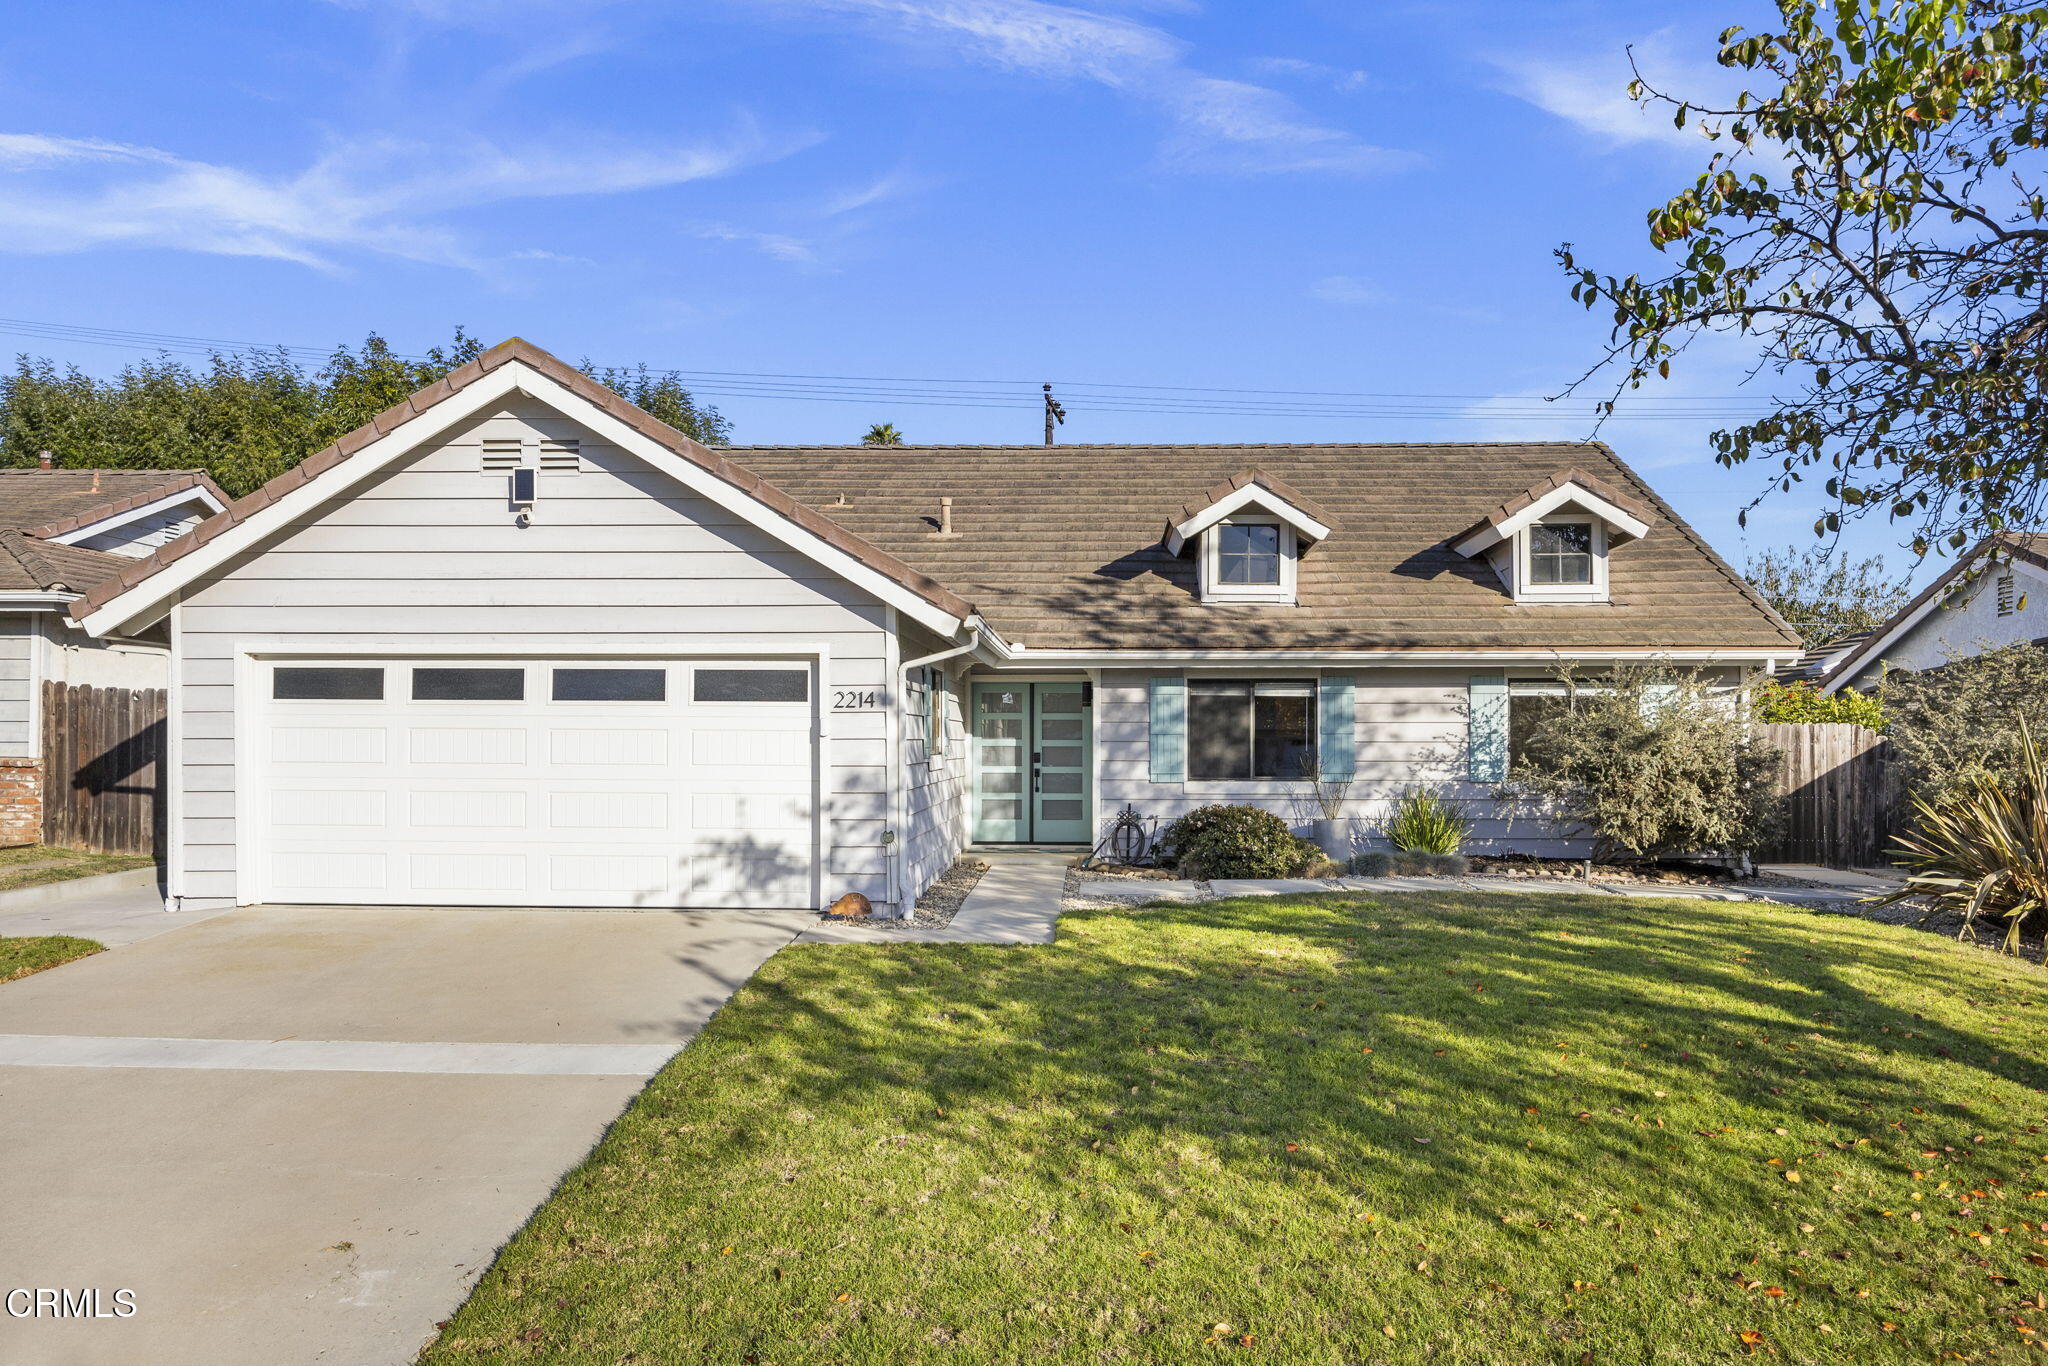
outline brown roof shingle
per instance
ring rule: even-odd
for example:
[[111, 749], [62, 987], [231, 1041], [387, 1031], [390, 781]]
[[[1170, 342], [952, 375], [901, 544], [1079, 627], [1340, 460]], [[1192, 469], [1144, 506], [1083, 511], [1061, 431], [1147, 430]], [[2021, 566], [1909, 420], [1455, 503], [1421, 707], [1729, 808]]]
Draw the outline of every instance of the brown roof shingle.
[[0, 527], [22, 530], [38, 536], [54, 536], [185, 488], [202, 485], [226, 503], [227, 499], [204, 471], [155, 469], [0, 469]]
[[[740, 447], [734, 456], [807, 502], [970, 598], [1005, 639], [1038, 648], [1381, 649], [1799, 648], [1797, 638], [1677, 514], [1604, 445], [1569, 443], [1473, 444], [1168, 445], [965, 447]], [[1549, 480], [1573, 477], [1643, 516], [1651, 534], [1615, 547], [1609, 604], [1515, 604], [1485, 562], [1457, 554], [1450, 545], [1479, 518]], [[1203, 604], [1191, 559], [1167, 555], [1159, 530], [1188, 503], [1188, 489], [1220, 485], [1250, 468], [1280, 480], [1340, 529], [1299, 562], [1298, 607]], [[953, 497], [953, 538], [935, 536], [932, 521], [941, 495]]]

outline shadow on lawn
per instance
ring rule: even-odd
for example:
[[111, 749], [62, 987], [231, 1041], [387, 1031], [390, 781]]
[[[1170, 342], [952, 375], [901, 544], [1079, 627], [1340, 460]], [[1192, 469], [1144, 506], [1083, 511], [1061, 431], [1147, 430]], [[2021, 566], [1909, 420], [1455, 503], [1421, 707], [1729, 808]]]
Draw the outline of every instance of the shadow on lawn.
[[1015, 1178], [1036, 1177], [1050, 1188], [1100, 1176], [1137, 1195], [1174, 1177], [1176, 1163], [1226, 1163], [1240, 1178], [1281, 1180], [1332, 1211], [1370, 1193], [1392, 1215], [1498, 1199], [1493, 1215], [1633, 1191], [1724, 1213], [1755, 1210], [1781, 1194], [1776, 1171], [1692, 1162], [1700, 1129], [1751, 1157], [1801, 1146], [1766, 1134], [1772, 1125], [1849, 1142], [1903, 1125], [1918, 1142], [1965, 1144], [1995, 1118], [1981, 1109], [1990, 1079], [2035, 1091], [2048, 1085], [2048, 1067], [2015, 1047], [2033, 1032], [2022, 1021], [2008, 1043], [1921, 1018], [1913, 999], [2033, 1002], [2042, 994], [2003, 965], [1858, 922], [1710, 903], [1339, 895], [1282, 902], [1258, 899], [1069, 914], [1053, 948], [934, 946], [800, 949], [777, 958], [706, 1039], [747, 1051], [779, 1099], [811, 1110], [902, 1094], [906, 1140], [961, 1134], [963, 1122], [1018, 1138]]

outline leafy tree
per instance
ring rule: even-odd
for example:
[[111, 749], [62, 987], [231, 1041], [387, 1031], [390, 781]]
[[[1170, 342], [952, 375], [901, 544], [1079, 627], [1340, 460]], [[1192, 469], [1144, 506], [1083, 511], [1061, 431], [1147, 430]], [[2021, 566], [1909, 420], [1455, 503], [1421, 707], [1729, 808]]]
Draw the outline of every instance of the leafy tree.
[[1728, 333], [1753, 343], [1785, 387], [1766, 416], [1712, 435], [1718, 461], [1731, 468], [1757, 459], [1773, 468], [1764, 497], [1820, 474], [1832, 503], [1816, 531], [1877, 510], [1911, 524], [1916, 552], [1943, 542], [1958, 549], [1986, 531], [2037, 525], [2048, 499], [2048, 228], [2040, 152], [2048, 135], [2048, 8], [1985, 0], [1779, 0], [1775, 32], [1724, 31], [1717, 58], [1749, 87], [1733, 99], [1706, 106], [1636, 79], [1629, 90], [1643, 105], [1665, 108], [1679, 127], [1696, 122], [1714, 147], [1698, 180], [1647, 215], [1650, 244], [1679, 258], [1663, 275], [1602, 275], [1581, 266], [1568, 243], [1557, 252], [1577, 300], [1613, 313], [1607, 355], [1587, 376], [1618, 367], [1616, 395], [1670, 371], [1674, 358], [1703, 335]]
[[1781, 683], [1767, 680], [1757, 685], [1751, 693], [1752, 712], [1757, 721], [1767, 723], [1842, 723], [1860, 725], [1882, 733], [1889, 726], [1882, 701], [1849, 687], [1824, 696], [1811, 682]]
[[1929, 670], [1888, 672], [1879, 688], [1904, 786], [1911, 795], [1936, 806], [1966, 797], [1983, 782], [2011, 783], [2022, 769], [2021, 722], [2028, 723], [2036, 736], [2048, 735], [2048, 647], [2019, 643], [1957, 658]]
[[[205, 469], [232, 495], [246, 493], [480, 353], [478, 341], [458, 329], [450, 343], [414, 360], [398, 356], [374, 333], [357, 349], [339, 348], [312, 374], [286, 352], [215, 352], [197, 367], [165, 356], [139, 362], [104, 380], [24, 354], [0, 381], [0, 466], [33, 466], [40, 451], [50, 451], [60, 466]], [[674, 374], [635, 370], [598, 370], [585, 363], [583, 370], [664, 421], [711, 445], [729, 441], [730, 424], [715, 408], [699, 406]]]
[[1824, 547], [1811, 547], [1803, 551], [1773, 550], [1749, 557], [1744, 575], [1773, 608], [1798, 632], [1809, 649], [1876, 628], [1891, 617], [1910, 597], [1907, 580], [1887, 574], [1882, 555], [1852, 561]]
[[902, 434], [892, 423], [879, 423], [872, 426], [863, 437], [861, 444], [871, 446], [899, 446], [904, 444]]
[[1591, 681], [1564, 674], [1571, 702], [1530, 735], [1502, 790], [1583, 827], [1594, 838], [1596, 858], [1606, 860], [1627, 854], [1644, 859], [1682, 853], [1747, 851], [1762, 842], [1776, 820], [1779, 806], [1774, 787], [1779, 752], [1751, 734], [1746, 716], [1695, 675], [1660, 666], [1620, 667]]

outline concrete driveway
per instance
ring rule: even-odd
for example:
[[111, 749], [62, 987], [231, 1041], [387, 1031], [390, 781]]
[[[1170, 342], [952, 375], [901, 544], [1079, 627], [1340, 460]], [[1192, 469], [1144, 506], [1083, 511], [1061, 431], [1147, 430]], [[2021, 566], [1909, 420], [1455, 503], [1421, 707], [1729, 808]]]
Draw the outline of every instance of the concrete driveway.
[[[764, 960], [812, 920], [804, 913], [260, 908], [221, 915], [0, 987], [0, 1290], [97, 1290], [100, 1318], [12, 1317], [31, 1302], [16, 1296], [0, 1319], [0, 1363], [252, 1364], [409, 1362], [491, 1259], [655, 1071]], [[117, 1290], [130, 1290], [134, 1313], [121, 1318]]]

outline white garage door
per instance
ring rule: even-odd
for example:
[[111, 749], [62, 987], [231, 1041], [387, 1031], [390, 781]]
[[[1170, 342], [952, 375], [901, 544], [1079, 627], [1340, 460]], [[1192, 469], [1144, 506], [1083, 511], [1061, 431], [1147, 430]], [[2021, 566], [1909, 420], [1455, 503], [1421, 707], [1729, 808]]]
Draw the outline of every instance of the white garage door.
[[437, 659], [263, 660], [256, 808], [259, 899], [295, 903], [432, 905], [800, 907], [812, 905], [815, 853], [816, 689], [808, 661]]

